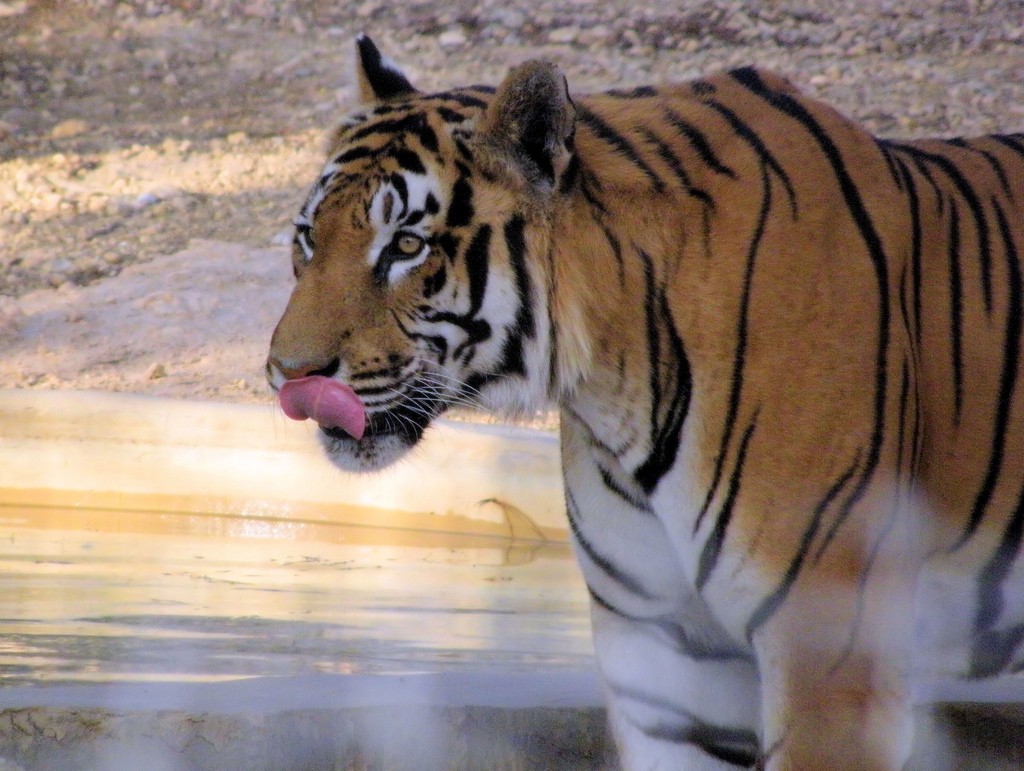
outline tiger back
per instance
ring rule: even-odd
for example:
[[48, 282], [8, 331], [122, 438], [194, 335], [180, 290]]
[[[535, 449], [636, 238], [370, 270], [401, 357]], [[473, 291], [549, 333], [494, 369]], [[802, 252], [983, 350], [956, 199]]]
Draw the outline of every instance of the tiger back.
[[1021, 251], [1024, 247], [1024, 136], [900, 142], [878, 139], [777, 76], [747, 68], [682, 84], [572, 97], [556, 67], [538, 62], [517, 67], [501, 85], [423, 94], [363, 36], [358, 43], [362, 106], [335, 131], [326, 165], [298, 216], [293, 257], [297, 286], [272, 339], [266, 371], [290, 415], [318, 420], [326, 453], [341, 467], [359, 471], [391, 464], [416, 445], [433, 419], [452, 406], [471, 403], [515, 415], [553, 401], [560, 409], [568, 522], [592, 603], [594, 642], [616, 741], [626, 768], [896, 769], [913, 749], [908, 673], [918, 666], [980, 678], [1018, 665], [1024, 626], [1020, 549], [1024, 523], [1024, 399], [1020, 393]]

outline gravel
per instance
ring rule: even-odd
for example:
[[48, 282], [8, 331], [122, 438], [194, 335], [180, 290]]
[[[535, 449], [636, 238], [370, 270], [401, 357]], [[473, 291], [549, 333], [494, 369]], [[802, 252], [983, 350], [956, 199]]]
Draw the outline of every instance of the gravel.
[[752, 63], [778, 70], [883, 136], [960, 135], [1024, 129], [1024, 0], [870, 0], [681, 2], [639, 11], [632, 0], [543, 0], [527, 3], [468, 0], [413, 0], [400, 8], [379, 0], [350, 3], [322, 0], [81, 0], [72, 4], [58, 0], [0, 1], [0, 295], [16, 298], [33, 289], [88, 285], [119, 275], [127, 266], [184, 249], [192, 239], [214, 239], [258, 247], [286, 242], [288, 223], [319, 163], [323, 135], [353, 97], [351, 66], [354, 35], [367, 30], [423, 89], [499, 80], [510, 65], [537, 56], [559, 62], [576, 92], [695, 77], [710, 71]]

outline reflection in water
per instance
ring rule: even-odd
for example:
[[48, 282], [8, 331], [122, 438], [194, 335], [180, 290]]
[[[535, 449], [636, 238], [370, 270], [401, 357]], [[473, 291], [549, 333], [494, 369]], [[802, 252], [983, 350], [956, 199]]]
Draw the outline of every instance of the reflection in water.
[[259, 675], [292, 675], [308, 673], [390, 673], [482, 668], [515, 671], [589, 667], [591, 655], [586, 597], [568, 546], [549, 542], [231, 516], [0, 505], [0, 685], [86, 681], [196, 681]]

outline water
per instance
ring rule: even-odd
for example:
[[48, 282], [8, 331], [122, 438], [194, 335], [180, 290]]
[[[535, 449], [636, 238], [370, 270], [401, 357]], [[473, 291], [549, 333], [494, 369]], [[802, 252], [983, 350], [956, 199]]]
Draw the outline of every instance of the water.
[[205, 514], [0, 505], [0, 686], [51, 686], [84, 683], [216, 682], [242, 677], [443, 672], [531, 672], [586, 671], [592, 667], [586, 593], [566, 544], [401, 529], [358, 527], [279, 519]]
[[591, 651], [586, 594], [568, 548], [554, 433], [441, 423], [412, 457], [387, 473], [347, 478], [325, 460], [310, 426], [283, 420], [273, 409], [87, 392], [0, 391], [0, 771], [168, 771], [236, 768], [251, 771], [358, 769], [613, 768]]
[[[0, 503], [0, 770], [75, 769], [98, 771], [244, 768], [256, 771], [381, 767], [399, 769], [560, 768], [615, 769], [614, 755], [604, 729], [591, 651], [586, 594], [567, 544], [411, 529], [337, 525], [281, 518], [166, 511], [114, 510]], [[952, 706], [942, 713], [918, 715], [919, 747], [911, 769], [1009, 769], [1021, 767], [1021, 710], [1006, 706]]]

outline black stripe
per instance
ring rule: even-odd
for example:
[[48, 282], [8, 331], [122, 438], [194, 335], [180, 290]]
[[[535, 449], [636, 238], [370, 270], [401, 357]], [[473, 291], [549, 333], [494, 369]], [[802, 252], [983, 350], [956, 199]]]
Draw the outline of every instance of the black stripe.
[[401, 330], [410, 340], [417, 341], [423, 341], [437, 354], [440, 364], [444, 366], [448, 353], [448, 343], [445, 337], [438, 335], [426, 335], [414, 332], [405, 325], [397, 313], [391, 311], [392, 316]]
[[[352, 373], [349, 378], [352, 383], [364, 380], [383, 378], [394, 380], [399, 378], [403, 369], [410, 364], [408, 359], [396, 362], [395, 366], [373, 370]], [[340, 368], [340, 359], [337, 364]], [[334, 370], [337, 371], [337, 366]]]
[[452, 124], [458, 124], [463, 122], [468, 119], [468, 116], [454, 109], [442, 105], [436, 108], [436, 112], [442, 119], [445, 123]]
[[418, 384], [413, 382], [409, 390], [410, 396], [405, 400], [389, 404], [385, 411], [368, 413], [367, 435], [386, 434], [401, 436], [410, 447], [418, 442], [432, 419], [444, 409], [445, 405]]
[[[896, 437], [899, 454], [896, 467], [899, 471], [900, 477], [906, 471], [909, 478], [913, 479], [918, 471], [914, 465], [915, 458], [914, 451], [916, 444], [916, 422], [911, 420], [907, 412], [907, 405], [910, 400], [910, 365], [904, 357], [902, 364], [899, 392], [899, 425]], [[906, 443], [906, 425], [909, 420], [913, 428], [910, 447], [908, 453]], [[913, 397], [915, 414], [918, 401], [918, 395], [915, 387]], [[908, 467], [906, 458], [910, 460]], [[899, 485], [895, 485], [897, 489], [901, 489]]]
[[390, 154], [397, 162], [402, 169], [409, 172], [422, 175], [426, 173], [426, 168], [418, 154], [404, 147], [398, 147], [391, 150]]
[[417, 224], [424, 219], [427, 215], [424, 210], [414, 210], [402, 221], [401, 225], [408, 227]]
[[[670, 713], [681, 718], [691, 725], [709, 725], [686, 706], [680, 704], [660, 696], [639, 689], [630, 685], [625, 685], [614, 680], [608, 680], [607, 685], [614, 695], [623, 699], [635, 701], [654, 709]], [[749, 741], [756, 745], [758, 741], [755, 733], [746, 729], [721, 728], [721, 730], [739, 735], [741, 741]], [[640, 618], [640, 623], [645, 622]]]
[[991, 250], [989, 228], [982, 205], [973, 187], [953, 161], [939, 154], [927, 152], [913, 145], [901, 144], [898, 148], [923, 161], [927, 161], [940, 169], [953, 183], [971, 211], [978, 236], [981, 265], [983, 297], [986, 313], [991, 315], [992, 303]]
[[706, 138], [698, 129], [673, 110], [666, 108], [663, 113], [667, 121], [690, 142], [700, 159], [716, 174], [723, 175], [735, 180], [737, 175], [732, 169], [721, 162]]
[[[900, 285], [901, 311], [905, 327], [910, 331], [912, 343], [909, 352], [913, 362], [912, 368], [915, 373], [920, 372], [921, 338], [921, 234], [919, 203], [914, 182], [906, 165], [901, 158], [896, 158], [898, 168], [905, 181], [905, 191], [908, 197], [909, 216], [911, 221], [912, 243], [910, 262], [905, 265]], [[909, 466], [911, 477], [916, 477], [920, 462], [921, 442], [921, 401], [918, 395], [919, 384], [915, 381], [914, 394], [914, 409]], [[900, 428], [900, 457], [903, 457], [903, 439], [904, 423], [907, 418], [903, 401], [907, 394], [901, 394]], [[911, 272], [913, 288], [913, 311], [908, 310], [907, 303], [906, 272], [909, 268]], [[910, 388], [909, 382], [911, 365], [903, 361], [903, 385], [905, 390]]]
[[963, 533], [952, 549], [957, 550], [971, 537], [978, 527], [991, 500], [1003, 463], [1011, 407], [1013, 402], [1019, 361], [1022, 329], [1022, 283], [1021, 268], [1013, 239], [1013, 233], [1002, 209], [993, 198], [992, 204], [1007, 256], [1008, 306], [1005, 326], [1004, 353], [997, 406], [993, 424], [992, 450], [987, 471], [974, 503], [969, 520]]
[[456, 135], [453, 131], [453, 139], [457, 152], [462, 160], [467, 163], [474, 163], [474, 157], [463, 137]]
[[461, 390], [461, 394], [471, 400], [479, 398], [479, 393], [482, 389], [491, 384], [500, 380], [500, 376], [494, 373], [488, 372], [479, 372], [471, 374], [466, 380], [464, 386]]
[[[968, 676], [977, 679], [993, 676], [1005, 670], [1012, 656], [1024, 638], [1024, 624], [1018, 624], [1004, 630], [992, 630], [984, 632], [978, 635], [972, 647], [970, 668]], [[1020, 667], [1015, 667], [1016, 671], [1020, 671]]]
[[364, 146], [358, 146], [347, 150], [334, 158], [333, 163], [339, 166], [343, 166], [356, 160], [372, 157], [378, 154], [379, 150], [377, 149]]
[[436, 295], [446, 285], [448, 276], [446, 267], [443, 263], [440, 268], [424, 279], [423, 289], [423, 293], [425, 300]]
[[[602, 190], [601, 181], [586, 169], [581, 167], [579, 172], [580, 186], [580, 190], [588, 204], [594, 212], [602, 214], [607, 213], [607, 208], [601, 199], [598, 194]], [[594, 218], [597, 219], [596, 213]]]
[[674, 153], [671, 148], [654, 133], [648, 129], [642, 129], [641, 132], [647, 141], [654, 146], [659, 156], [667, 165], [688, 195], [699, 200], [710, 208], [714, 208], [714, 202], [707, 192], [701, 189], [694, 188], [691, 180], [680, 160]]
[[[387, 104], [376, 105], [372, 110], [372, 114], [375, 116], [380, 116], [408, 110], [408, 102], [403, 102], [399, 105]], [[356, 116], [356, 120], [365, 120], [366, 116]]]
[[473, 202], [473, 189], [469, 181], [469, 170], [460, 167], [460, 174], [453, 186], [446, 217], [445, 225], [449, 228], [468, 226], [475, 214]]
[[[489, 323], [484, 320], [450, 312], [435, 312], [426, 316], [425, 320], [431, 323], [447, 323], [457, 326], [465, 332], [467, 338], [451, 353], [453, 360], [465, 356], [461, 364], [465, 365], [471, 357], [475, 346], [491, 337], [492, 331]], [[440, 364], [444, 364], [444, 359], [442, 355]], [[423, 336], [423, 339], [431, 340], [431, 338]]]
[[762, 163], [773, 171], [783, 183], [790, 201], [792, 219], [797, 219], [797, 204], [795, 190], [788, 175], [783, 168], [758, 135], [730, 109], [715, 101], [705, 101], [705, 105], [719, 113], [729, 123], [731, 128], [755, 151]]
[[[904, 359], [901, 369], [901, 383], [899, 401], [899, 419], [897, 436], [898, 440], [898, 452], [900, 475], [902, 475], [905, 469], [911, 479], [915, 478], [917, 469], [913, 466], [914, 460], [913, 445], [911, 449], [909, 463], [905, 454], [907, 449], [906, 432], [908, 417], [908, 407], [910, 396], [910, 377], [908, 360]], [[915, 388], [914, 400], [916, 405], [917, 397]]]
[[461, 104], [466, 108], [479, 108], [482, 110], [486, 108], [487, 102], [482, 99], [478, 96], [473, 96], [472, 94], [450, 91], [439, 95], [448, 100]]
[[[831, 675], [843, 667], [854, 649], [861, 625], [867, 594], [867, 584], [872, 575], [873, 567], [884, 543], [898, 520], [907, 513], [903, 501], [904, 494], [908, 488], [902, 482], [901, 478], [904, 472], [904, 459], [905, 455], [907, 403], [910, 395], [910, 383], [908, 362], [905, 358], [901, 364], [901, 388], [898, 403], [900, 416], [897, 434], [897, 456], [899, 460], [898, 473], [891, 483], [895, 491], [887, 515], [887, 520], [877, 535], [861, 566], [855, 593], [856, 606], [853, 618], [849, 626], [847, 641], [839, 656], [834, 660], [830, 669]], [[912, 467], [906, 471], [912, 480], [916, 471], [916, 467]], [[919, 403], [915, 393], [915, 413]], [[914, 431], [916, 436], [917, 424], [915, 420]], [[911, 457], [916, 460], [916, 451]]]
[[[661, 724], [646, 727], [633, 723], [646, 734], [655, 738], [676, 743], [694, 743], [716, 757], [720, 757], [716, 752], [730, 748], [737, 751], [737, 744], [755, 755], [760, 744], [756, 733], [750, 729], [721, 727], [706, 722], [686, 707], [656, 695], [610, 680], [606, 685], [617, 698], [637, 702], [651, 709], [669, 713], [682, 720], [671, 725]], [[714, 745], [714, 751], [710, 751], [703, 746], [706, 742]], [[693, 732], [699, 732], [701, 739], [696, 741], [693, 736]]]
[[695, 720], [691, 725], [671, 725], [661, 724], [649, 727], [636, 726], [646, 735], [654, 739], [679, 744], [693, 744], [706, 754], [719, 760], [742, 767], [752, 767], [758, 758], [758, 740], [755, 733], [747, 729], [735, 729], [715, 726]]
[[[899, 518], [907, 513], [904, 503], [905, 492], [913, 489], [913, 482], [917, 474], [917, 454], [916, 450], [918, 430], [919, 402], [916, 388], [912, 389], [915, 406], [909, 457], [909, 463], [907, 453], [907, 424], [909, 413], [908, 406], [912, 392], [909, 363], [905, 358], [901, 364], [901, 381], [899, 399], [899, 418], [897, 434], [897, 444], [898, 472], [892, 483], [895, 493], [892, 497], [892, 504], [888, 514], [888, 520], [878, 534], [875, 542], [869, 550], [858, 580], [857, 606], [857, 616], [858, 622], [861, 615], [866, 594], [866, 585], [883, 543], [888, 537]], [[857, 633], [854, 628], [847, 646], [847, 651], [852, 651], [855, 637]], [[911, 484], [906, 484], [902, 481], [905, 474]]]
[[369, 136], [380, 134], [390, 136], [405, 132], [418, 133], [424, 121], [423, 114], [408, 114], [398, 118], [394, 118], [375, 121], [363, 126], [346, 138], [353, 143]]
[[946, 141], [953, 146], [981, 155], [989, 165], [1000, 181], [1000, 185], [1008, 198], [1013, 199], [1013, 195], [1006, 172], [998, 158], [990, 152], [977, 146], [978, 142], [982, 139], [966, 140], [962, 138], [956, 138]]
[[756, 413], [745, 433], [740, 445], [728, 488], [727, 496], [717, 517], [713, 531], [706, 541], [700, 557], [695, 583], [697, 590], [701, 591], [709, 578], [716, 565], [722, 550], [740, 488], [747, 449], [755, 428], [757, 416]]
[[604, 95], [616, 98], [627, 99], [631, 99], [656, 96], [658, 93], [657, 89], [651, 86], [641, 86], [629, 90], [617, 89], [612, 89], [604, 92]]
[[916, 358], [916, 343], [920, 338], [919, 330], [913, 326], [911, 319], [912, 313], [910, 306], [911, 301], [909, 297], [908, 282], [908, 272], [912, 271], [912, 263], [904, 263], [902, 274], [900, 274], [899, 287], [899, 306], [901, 314], [902, 328], [908, 331], [911, 343], [910, 346], [911, 355]]
[[914, 332], [919, 335], [921, 328], [922, 306], [922, 233], [920, 203], [916, 185], [911, 172], [902, 158], [895, 157], [895, 160], [900, 170], [904, 180], [904, 187], [908, 200], [908, 214], [911, 224], [911, 261], [913, 285], [913, 307]]
[[[401, 393], [395, 389], [393, 385], [384, 385], [386, 386], [360, 388], [354, 389], [359, 397], [364, 400], [374, 397], [384, 395], [392, 395], [391, 402], [396, 401], [395, 396]], [[408, 390], [407, 385], [403, 392]], [[379, 408], [380, 404], [374, 406]]]
[[526, 264], [526, 250], [524, 233], [525, 220], [517, 214], [504, 225], [504, 237], [515, 280], [518, 308], [514, 325], [508, 330], [502, 353], [502, 359], [498, 369], [498, 373], [526, 376], [527, 370], [524, 355], [523, 339], [533, 339], [536, 333], [533, 309], [533, 289]]
[[693, 744], [700, 748], [705, 754], [731, 764], [753, 769], [758, 760], [763, 760], [760, 751], [760, 744], [757, 732], [751, 729], [718, 726], [704, 721], [685, 709], [656, 696], [632, 689], [622, 688], [613, 683], [609, 687], [617, 697], [636, 701], [651, 709], [674, 713], [684, 721], [661, 722], [654, 725], [644, 726], [629, 718], [631, 723], [652, 739], [679, 744]]
[[563, 290], [559, 286], [558, 272], [555, 268], [555, 256], [553, 248], [549, 248], [546, 255], [548, 280], [547, 285], [546, 308], [548, 315], [548, 381], [547, 388], [548, 396], [554, 401], [561, 401], [557, 390], [559, 386], [569, 386], [569, 383], [562, 384], [559, 377], [560, 353], [558, 331], [558, 325], [553, 317], [552, 309], [556, 307], [555, 297], [559, 296]]
[[648, 456], [635, 472], [634, 477], [646, 494], [651, 495], [661, 478], [674, 466], [680, 443], [681, 429], [686, 417], [692, 390], [692, 378], [690, 366], [676, 328], [663, 288], [656, 288], [653, 261], [643, 249], [636, 249], [644, 264], [646, 323], [650, 396], [651, 401], [650, 450]]
[[888, 512], [888, 519], [879, 532], [874, 543], [868, 551], [860, 572], [858, 580], [856, 616], [845, 651], [838, 662], [833, 665], [832, 672], [841, 666], [841, 661], [852, 652], [866, 593], [865, 589], [873, 566], [884, 543], [896, 522], [906, 512], [903, 506], [904, 493], [909, 488], [901, 482], [905, 472], [912, 481], [916, 474], [916, 451], [913, 449], [916, 443], [918, 409], [919, 405], [915, 389], [915, 416], [913, 430], [915, 437], [911, 446], [910, 463], [906, 464], [906, 429], [908, 413], [907, 407], [911, 395], [910, 374], [908, 362], [905, 358], [901, 364], [901, 383], [898, 401], [899, 417], [897, 432], [897, 453], [898, 463], [896, 476], [892, 481], [892, 486], [895, 492], [891, 499], [891, 506]]
[[891, 150], [889, 143], [882, 139], [876, 137], [875, 142], [878, 149], [885, 160], [894, 183], [899, 191], [903, 193], [904, 185], [904, 181], [897, 166], [897, 159], [895, 155]]
[[598, 468], [604, 485], [608, 490], [634, 508], [645, 513], [653, 513], [648, 501], [636, 495], [632, 492], [626, 489], [617, 481], [609, 470], [598, 463]]
[[890, 327], [889, 288], [888, 264], [882, 243], [862, 199], [857, 185], [852, 178], [838, 149], [826, 131], [801, 104], [788, 94], [769, 91], [755, 71], [748, 69], [732, 73], [738, 82], [763, 98], [770, 104], [802, 124], [812, 136], [832, 167], [847, 207], [863, 239], [873, 265], [878, 283], [879, 319], [879, 337], [876, 356], [875, 418], [869, 451], [862, 476], [830, 530], [825, 542], [818, 554], [818, 559], [865, 490], [878, 465], [884, 433]]
[[954, 392], [954, 426], [959, 425], [962, 408], [963, 394], [962, 325], [963, 311], [962, 272], [960, 260], [960, 248], [959, 213], [955, 201], [951, 201], [949, 236], [950, 325], [952, 369]]
[[470, 307], [464, 315], [450, 312], [431, 312], [426, 316], [426, 320], [433, 323], [450, 323], [456, 325], [466, 333], [467, 337], [452, 353], [453, 358], [457, 359], [465, 353], [470, 352], [475, 345], [490, 338], [492, 332], [490, 324], [484, 320], [476, 318], [482, 306], [488, 283], [491, 230], [489, 225], [483, 224], [476, 230], [463, 255], [469, 288]]
[[[583, 418], [576, 412], [569, 407], [563, 405], [562, 410], [574, 418], [587, 432], [587, 440], [593, 448], [614, 457], [618, 457], [620, 452], [597, 437]], [[629, 429], [635, 433], [635, 430]], [[615, 438], [620, 439], [617, 435]]]
[[529, 275], [526, 262], [525, 221], [523, 217], [517, 214], [506, 223], [503, 230], [506, 246], [514, 273], [516, 281], [516, 287], [520, 303], [517, 319], [516, 326], [519, 331], [524, 337], [531, 338], [535, 336], [535, 322], [533, 312], [533, 296], [532, 285]]
[[853, 476], [860, 461], [859, 451], [852, 464], [832, 485], [815, 508], [808, 524], [804, 531], [799, 548], [791, 561], [783, 578], [775, 590], [762, 601], [750, 616], [745, 629], [745, 637], [748, 642], [752, 641], [753, 636], [762, 625], [767, 622], [784, 601], [796, 580], [819, 530], [825, 512]]
[[[921, 461], [924, 448], [924, 432], [923, 409], [920, 393], [921, 385], [915, 376], [914, 413], [914, 418], [912, 440], [912, 474], [916, 478], [921, 468]], [[919, 346], [914, 346], [914, 353], [915, 358], [920, 355]], [[915, 374], [920, 371], [915, 363]]]
[[[558, 401], [559, 395], [557, 391], [559, 383], [558, 370], [559, 372], [558, 364], [560, 355], [558, 338], [556, 332], [556, 324], [549, 324], [548, 335], [548, 377], [547, 392], [550, 399]], [[548, 308], [552, 307], [552, 298], [555, 292], [551, 290], [548, 297]]]
[[476, 316], [481, 309], [488, 282], [489, 268], [489, 256], [491, 233], [491, 225], [483, 224], [475, 232], [466, 249], [464, 256], [469, 286], [470, 306], [466, 316], [471, 318]]
[[597, 115], [582, 105], [577, 105], [577, 115], [580, 120], [603, 141], [610, 145], [620, 155], [628, 160], [641, 170], [648, 178], [657, 192], [664, 192], [666, 186], [656, 173], [646, 162], [629, 141]]
[[[399, 197], [402, 205], [401, 209], [397, 216], [397, 219], [404, 217], [408, 210], [408, 186], [402, 174], [390, 174], [389, 180]], [[390, 219], [395, 219], [395, 216]]]
[[[941, 216], [945, 210], [945, 192], [938, 184], [928, 167], [921, 158], [910, 155], [916, 169], [925, 179], [931, 187], [936, 198], [936, 213]], [[893, 145], [897, 149], [906, 149]]]
[[749, 319], [749, 309], [755, 263], [771, 206], [771, 183], [766, 166], [762, 165], [763, 194], [757, 224], [748, 249], [744, 279], [737, 324], [736, 343], [729, 397], [723, 432], [715, 463], [712, 479], [693, 527], [693, 534], [697, 533], [712, 503], [720, 485], [729, 448], [738, 418], [739, 405], [743, 390]]
[[710, 645], [704, 632], [699, 629], [694, 635], [679, 623], [666, 617], [646, 618], [628, 613], [612, 605], [592, 588], [588, 587], [589, 594], [594, 603], [612, 614], [638, 625], [647, 625], [660, 629], [671, 642], [676, 651], [695, 661], [740, 661], [752, 663], [750, 655], [737, 648], [715, 648]]
[[426, 151], [433, 153], [437, 153], [439, 149], [439, 144], [436, 132], [425, 120], [416, 134], [416, 136]]
[[449, 262], [454, 263], [458, 253], [459, 246], [461, 242], [459, 238], [453, 235], [449, 232], [444, 232], [436, 237], [437, 244], [448, 258]]
[[580, 168], [579, 156], [571, 155], [567, 165], [560, 179], [558, 188], [559, 194], [564, 195], [570, 194], [578, 179]]
[[[480, 98], [464, 92], [452, 91], [442, 92], [430, 95], [430, 98], [455, 102], [460, 105], [466, 107], [482, 108], [487, 108], [487, 102]], [[483, 90], [481, 87], [476, 90]]]
[[1024, 142], [1021, 141], [1021, 135], [992, 135], [987, 138], [999, 143], [1024, 159]]
[[578, 546], [591, 562], [618, 585], [630, 593], [642, 599], [650, 600], [654, 597], [645, 589], [639, 580], [623, 571], [607, 557], [597, 551], [587, 538], [583, 535], [579, 526], [580, 513], [570, 489], [566, 488], [566, 496], [568, 521], [575, 541]]
[[1002, 584], [1008, 576], [1014, 560], [1019, 554], [1024, 526], [1024, 499], [1020, 499], [995, 553], [980, 574], [978, 580], [978, 597], [974, 624], [976, 637], [989, 632], [1001, 615], [1005, 605]]
[[376, 117], [403, 112], [403, 115], [363, 125], [359, 123], [362, 127], [348, 135], [343, 132], [340, 137], [352, 141], [379, 134], [387, 138], [392, 138], [399, 133], [406, 133], [418, 139], [425, 150], [435, 154], [439, 149], [437, 134], [429, 124], [425, 112], [412, 112], [407, 104], [400, 105], [387, 105], [376, 108], [373, 112]]
[[625, 284], [625, 263], [620, 242], [616, 236], [603, 220], [599, 220], [598, 223], [608, 243], [614, 257], [616, 261], [618, 277], [620, 285]]

